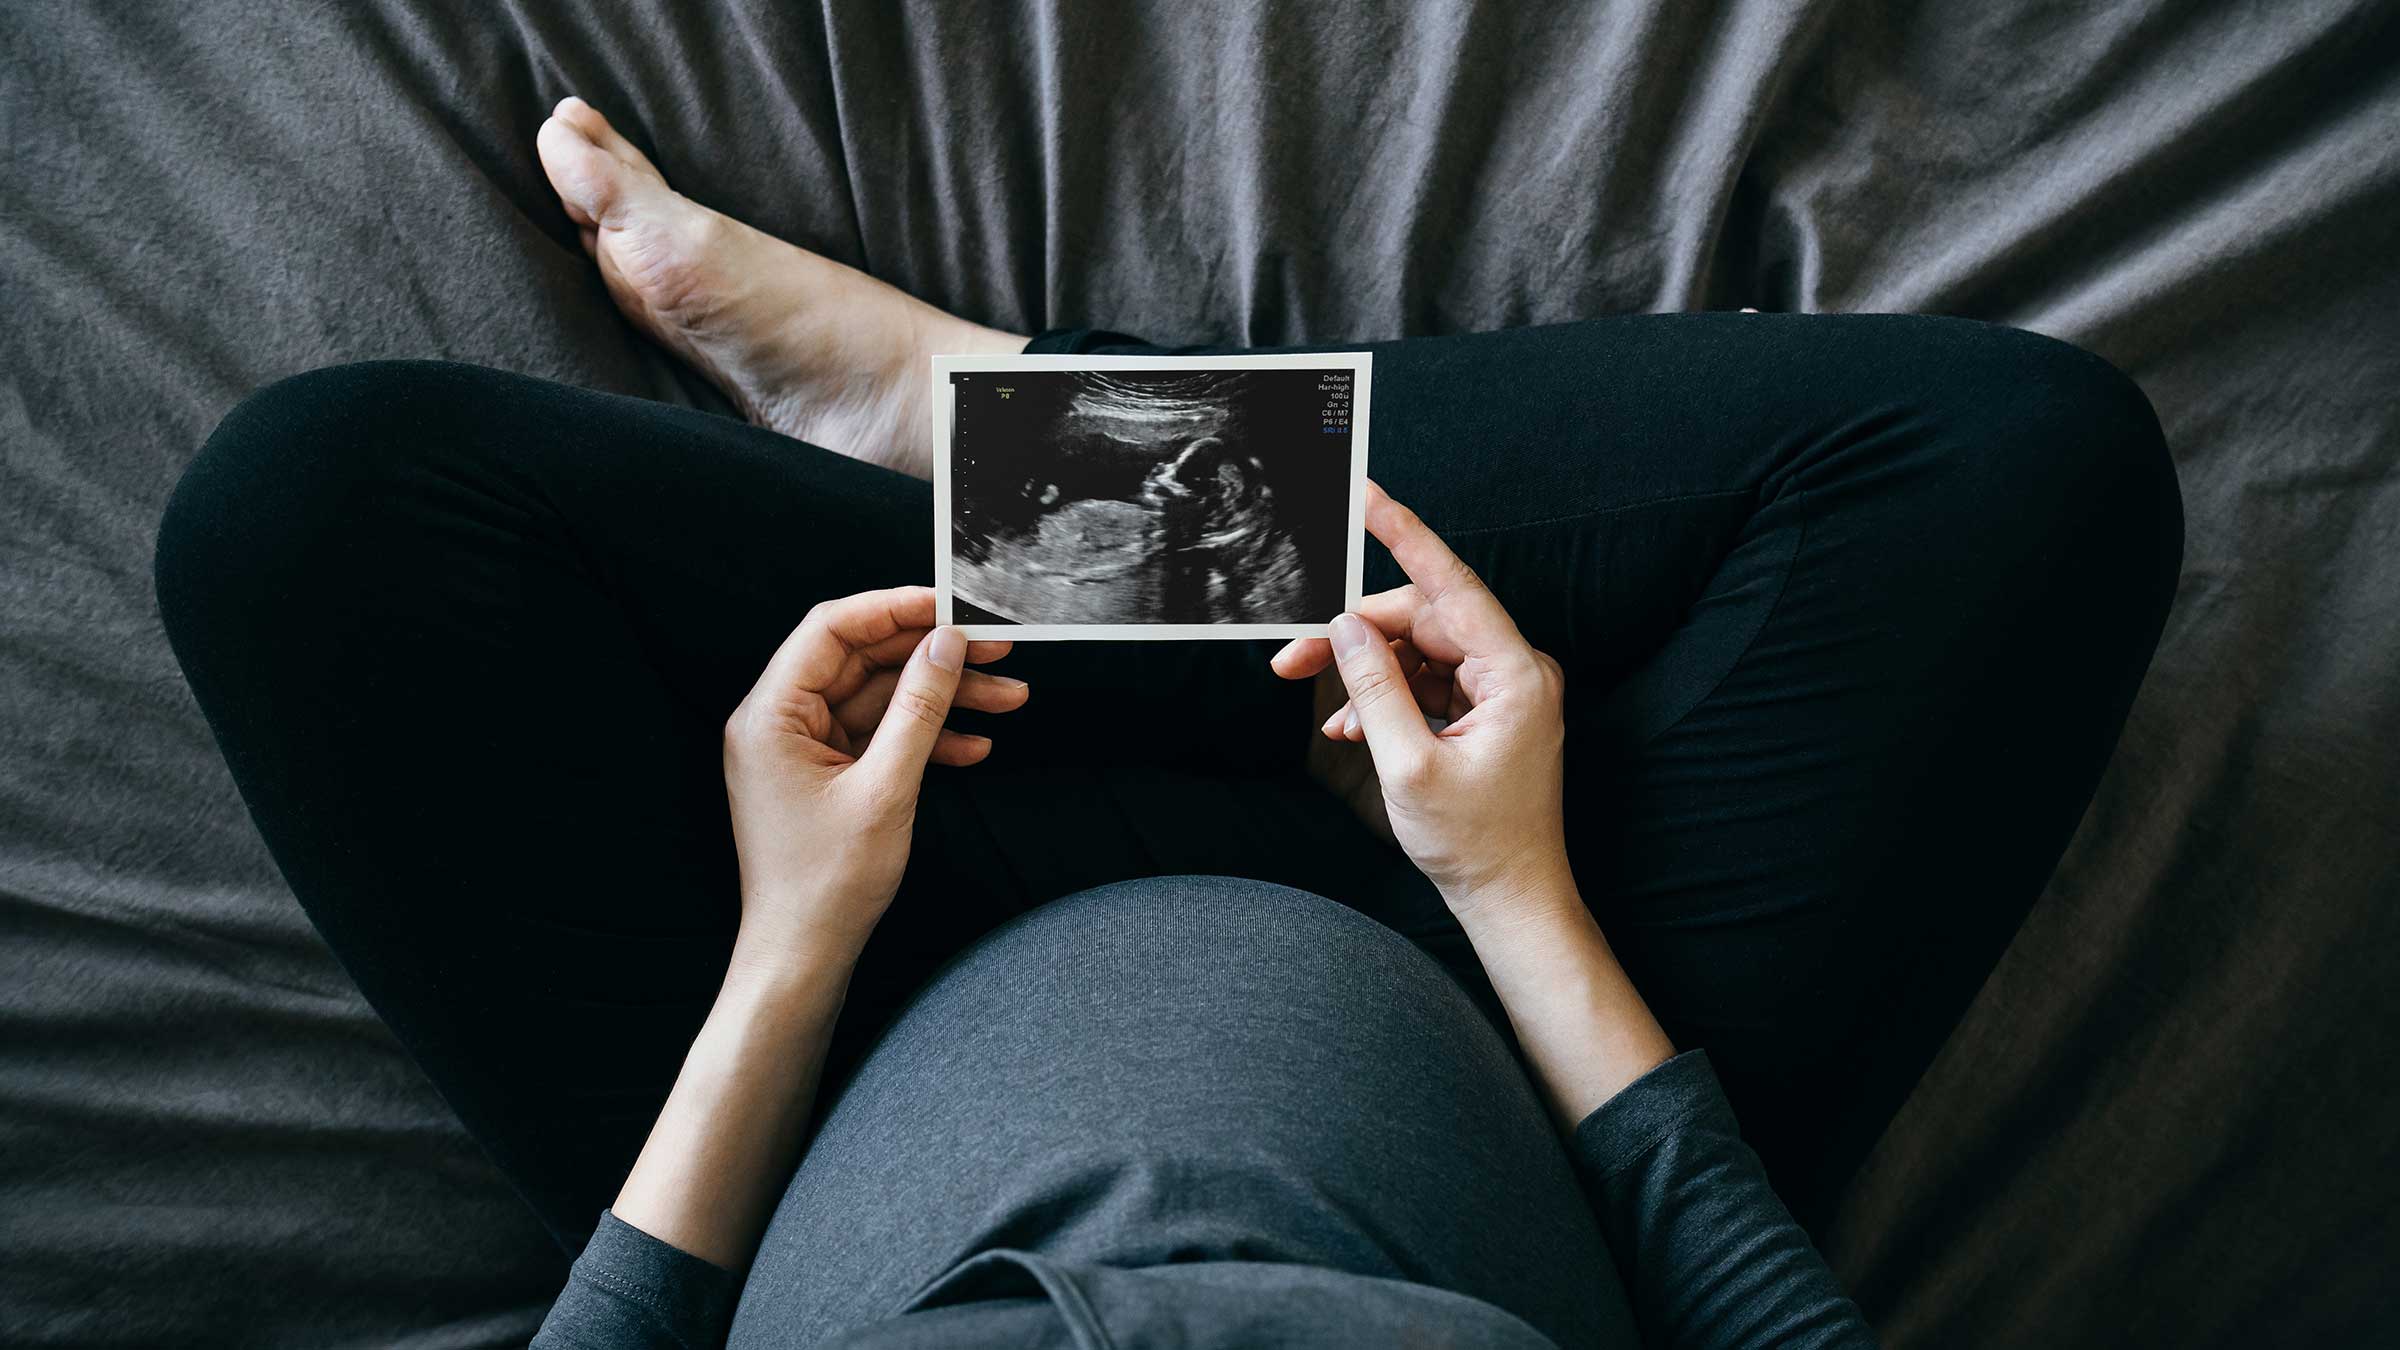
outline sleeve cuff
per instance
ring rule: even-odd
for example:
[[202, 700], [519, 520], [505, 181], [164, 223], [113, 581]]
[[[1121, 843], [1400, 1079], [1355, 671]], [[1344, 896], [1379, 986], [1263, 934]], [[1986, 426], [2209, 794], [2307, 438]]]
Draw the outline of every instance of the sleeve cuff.
[[1572, 1152], [1578, 1166], [1595, 1180], [1607, 1180], [1640, 1162], [1652, 1149], [1699, 1121], [1739, 1134], [1732, 1112], [1704, 1051], [1693, 1050], [1680, 1053], [1649, 1071], [1585, 1117], [1573, 1132]]
[[655, 1238], [604, 1210], [536, 1344], [571, 1346], [675, 1346], [696, 1350], [721, 1344], [742, 1288], [740, 1276]]

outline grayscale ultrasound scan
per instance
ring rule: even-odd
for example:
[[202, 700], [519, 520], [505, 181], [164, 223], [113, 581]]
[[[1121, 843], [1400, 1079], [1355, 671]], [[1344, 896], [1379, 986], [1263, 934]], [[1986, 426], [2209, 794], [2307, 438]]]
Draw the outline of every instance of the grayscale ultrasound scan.
[[1364, 430], [1356, 416], [1363, 358], [1344, 354], [1317, 366], [1232, 366], [1218, 358], [1161, 359], [1145, 368], [964, 370], [949, 372], [952, 401], [946, 460], [949, 621], [965, 625], [1151, 630], [1126, 633], [1065, 633], [1061, 636], [1265, 636], [1264, 627], [1315, 631], [1356, 598], [1354, 506], [1364, 473]]

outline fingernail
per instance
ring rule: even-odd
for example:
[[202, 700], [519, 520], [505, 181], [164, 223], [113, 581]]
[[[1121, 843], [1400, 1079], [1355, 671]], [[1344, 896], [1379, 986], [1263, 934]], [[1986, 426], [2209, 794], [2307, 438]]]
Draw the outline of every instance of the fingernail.
[[967, 641], [958, 628], [946, 626], [934, 629], [927, 642], [926, 653], [928, 661], [937, 668], [950, 672], [957, 672], [962, 668]]
[[1357, 713], [1354, 708], [1345, 718], [1343, 732], [1345, 738], [1355, 737], [1360, 731], [1360, 721]]
[[1330, 739], [1340, 735], [1340, 724], [1346, 720], [1344, 712], [1338, 711], [1326, 719], [1321, 728], [1321, 733]]
[[1338, 656], [1347, 657], [1365, 649], [1373, 639], [1372, 633], [1365, 621], [1354, 614], [1344, 612], [1332, 621], [1330, 632], [1331, 642]]

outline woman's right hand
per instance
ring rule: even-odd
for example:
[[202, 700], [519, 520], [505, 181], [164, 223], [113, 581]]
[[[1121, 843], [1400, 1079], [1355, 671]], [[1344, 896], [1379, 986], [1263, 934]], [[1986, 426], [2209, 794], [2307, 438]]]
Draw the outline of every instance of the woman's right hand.
[[742, 916], [735, 952], [736, 968], [773, 968], [797, 952], [856, 957], [896, 891], [909, 855], [918, 795], [927, 764], [972, 765], [990, 753], [989, 740], [949, 730], [944, 721], [953, 706], [1000, 714], [1020, 707], [1029, 693], [1024, 682], [964, 668], [1004, 657], [1008, 642], [968, 642], [955, 627], [935, 627], [935, 593], [916, 585], [819, 603], [788, 638], [725, 726], [724, 770], [741, 880]]
[[[1331, 639], [1297, 639], [1275, 655], [1271, 667], [1285, 678], [1302, 679], [1336, 665], [1350, 700], [1323, 728], [1328, 737], [1367, 742], [1395, 837], [1469, 930], [1560, 903], [1575, 894], [1566, 856], [1563, 820], [1563, 677], [1559, 663], [1531, 647], [1489, 588], [1412, 512], [1369, 482], [1365, 525], [1392, 552], [1411, 584], [1367, 598], [1357, 612], [1334, 619]], [[1427, 718], [1446, 720], [1437, 731]]]

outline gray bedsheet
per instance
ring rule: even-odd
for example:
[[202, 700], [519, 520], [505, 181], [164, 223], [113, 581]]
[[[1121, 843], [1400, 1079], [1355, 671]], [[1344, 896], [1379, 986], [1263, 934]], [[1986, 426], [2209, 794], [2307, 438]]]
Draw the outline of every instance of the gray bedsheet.
[[1354, 339], [1691, 307], [1935, 311], [2004, 320], [2086, 343], [2131, 372], [2157, 404], [2183, 470], [2191, 537], [2178, 606], [2113, 770], [2051, 891], [1848, 1201], [1832, 1254], [1896, 1344], [2349, 1342], [2398, 1315], [2400, 1080], [2388, 1061], [2400, 944], [2400, 424], [2400, 11], [2388, 3], [1924, 3], [1025, 6], [359, 3], [16, 5], [0, 8], [0, 1310], [6, 1344], [485, 1345], [526, 1335], [560, 1274], [540, 1238], [312, 936], [254, 836], [160, 636], [147, 565], [163, 498], [206, 431], [247, 390], [301, 368], [366, 357], [440, 355], [668, 399], [707, 396], [616, 319], [532, 160], [532, 133], [554, 98], [579, 91], [618, 118], [688, 192], [980, 320], [1021, 329], [1090, 321], [1168, 338]]

